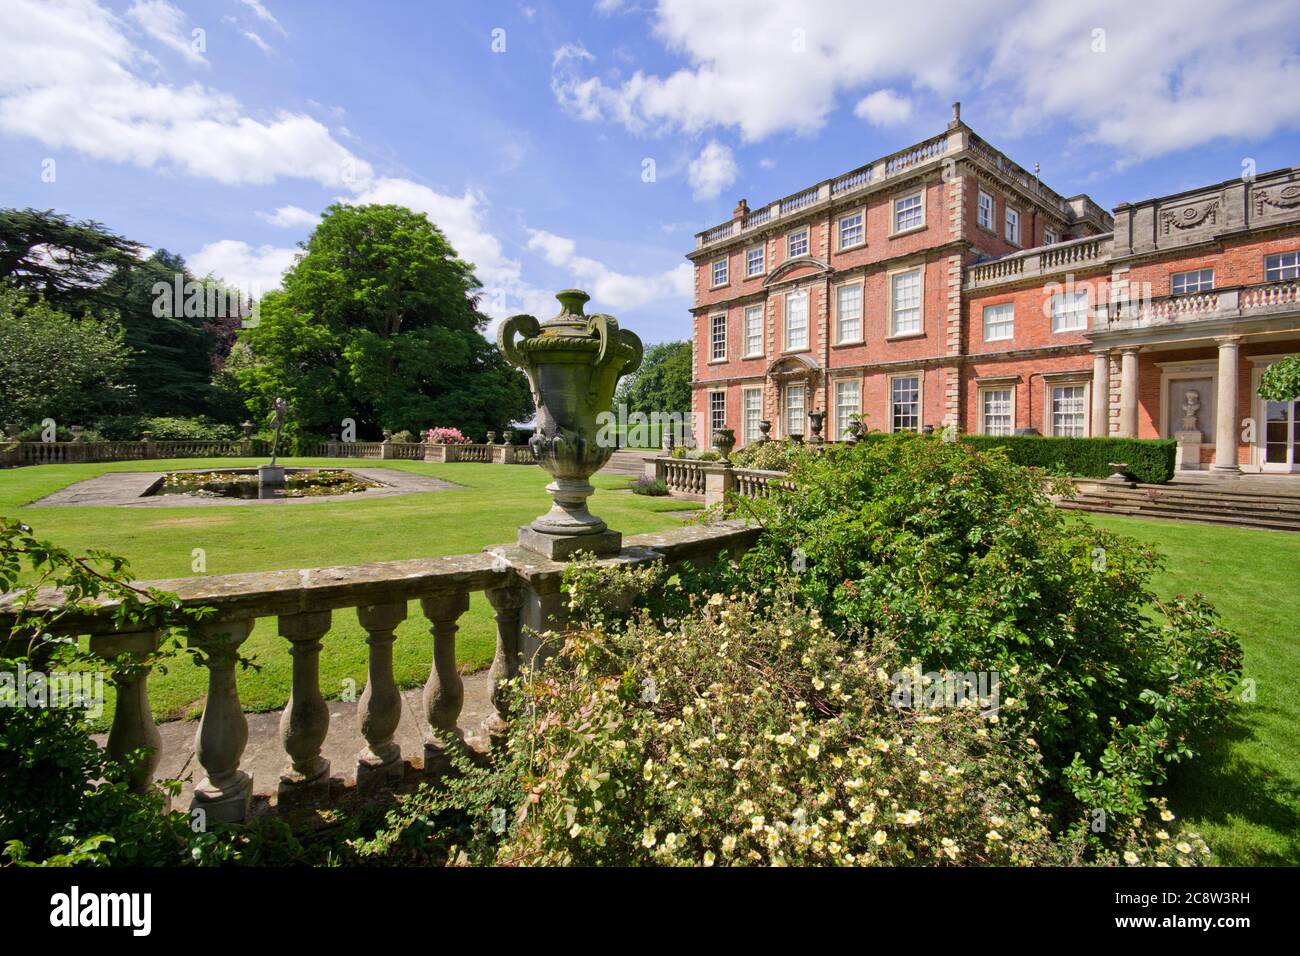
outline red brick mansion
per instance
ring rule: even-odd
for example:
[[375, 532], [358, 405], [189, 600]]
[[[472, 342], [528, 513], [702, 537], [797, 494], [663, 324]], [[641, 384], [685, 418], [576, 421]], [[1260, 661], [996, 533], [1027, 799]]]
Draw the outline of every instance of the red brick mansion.
[[1263, 402], [1255, 392], [1266, 365], [1300, 349], [1300, 167], [1262, 173], [1104, 211], [1086, 195], [1063, 197], [973, 133], [955, 108], [945, 133], [754, 210], [741, 199], [732, 220], [698, 234], [690, 257], [695, 269], [693, 411], [712, 428], [732, 427], [740, 445], [758, 439], [765, 420], [773, 437], [811, 433], [809, 413], [825, 412], [825, 438], [839, 438], [853, 415], [864, 415], [864, 428], [890, 431], [949, 426], [974, 433], [1170, 437], [1180, 440], [1179, 467], [1234, 472], [1300, 471], [1300, 403]]

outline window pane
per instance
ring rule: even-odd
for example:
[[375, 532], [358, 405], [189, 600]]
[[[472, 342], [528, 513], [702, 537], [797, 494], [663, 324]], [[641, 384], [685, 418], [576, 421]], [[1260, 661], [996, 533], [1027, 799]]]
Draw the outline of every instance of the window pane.
[[763, 306], [750, 306], [745, 311], [745, 356], [761, 355], [763, 351], [762, 339], [763, 311]]
[[1293, 252], [1268, 256], [1265, 261], [1266, 267], [1266, 281], [1275, 281], [1300, 278], [1300, 252]]
[[712, 317], [711, 338], [711, 359], [716, 360], [726, 358], [726, 315], [717, 315]]
[[713, 262], [712, 269], [712, 285], [719, 285], [727, 282], [727, 275], [728, 259], [721, 259]]
[[713, 440], [713, 433], [722, 428], [726, 427], [726, 397], [725, 392], [710, 392], [710, 445]]
[[755, 276], [763, 273], [764, 269], [764, 249], [761, 247], [749, 250], [746, 252], [747, 276]]
[[787, 240], [787, 257], [791, 258], [807, 254], [809, 245], [809, 236], [807, 228], [798, 232], [790, 234]]
[[856, 381], [842, 381], [836, 383], [835, 394], [835, 435], [841, 439], [847, 436], [852, 416], [858, 414], [860, 410], [860, 383]]
[[862, 285], [845, 285], [837, 287], [837, 319], [838, 325], [837, 342], [859, 341], [862, 337]]
[[840, 219], [839, 224], [840, 233], [839, 242], [841, 249], [861, 242], [863, 238], [863, 217], [860, 212]]
[[983, 312], [984, 332], [985, 341], [992, 341], [1007, 340], [1013, 338], [1014, 330], [1014, 308], [1012, 303], [1006, 303], [986, 307]]
[[1054, 332], [1086, 329], [1088, 321], [1089, 297], [1087, 290], [1080, 290], [1071, 292], [1054, 294], [1051, 301], [1052, 315], [1052, 327]]
[[744, 389], [743, 396], [743, 431], [742, 440], [746, 443], [757, 441], [761, 436], [758, 424], [762, 417], [762, 390], [757, 388]]
[[1005, 237], [1009, 242], [1019, 243], [1019, 215], [1017, 211], [1009, 208], [1005, 211]]
[[917, 270], [912, 272], [898, 274], [892, 279], [893, 311], [893, 325], [892, 334], [902, 334], [921, 331], [920, 287], [921, 273]]
[[1085, 385], [1056, 386], [1052, 387], [1052, 434], [1056, 436], [1085, 437]]
[[808, 299], [806, 291], [799, 291], [786, 294], [786, 349], [806, 348], [808, 344]]
[[804, 410], [805, 386], [787, 386], [785, 394], [786, 398], [786, 407], [785, 432], [786, 436], [805, 434], [804, 423], [805, 419]]
[[920, 226], [923, 222], [922, 195], [917, 195], [896, 199], [894, 203], [895, 225], [896, 232]]
[[893, 431], [916, 431], [920, 429], [919, 376], [904, 376], [891, 379], [891, 422]]
[[993, 197], [980, 191], [978, 199], [978, 221], [979, 225], [992, 230], [994, 227], [994, 202]]
[[982, 391], [982, 430], [985, 435], [1011, 435], [1013, 427], [1012, 389], [989, 389]]
[[1171, 293], [1175, 295], [1188, 294], [1212, 290], [1213, 286], [1214, 272], [1211, 268], [1178, 273], [1174, 273], [1171, 278]]

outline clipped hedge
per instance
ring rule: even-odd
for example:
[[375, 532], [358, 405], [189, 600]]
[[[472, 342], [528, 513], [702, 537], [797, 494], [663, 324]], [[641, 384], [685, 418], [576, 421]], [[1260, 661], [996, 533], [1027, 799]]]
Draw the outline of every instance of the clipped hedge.
[[1111, 472], [1109, 462], [1125, 462], [1129, 464], [1128, 472], [1143, 483], [1166, 483], [1174, 476], [1176, 443], [1173, 439], [1148, 439], [1076, 437], [962, 435], [961, 440], [980, 450], [995, 448], [1005, 449], [1009, 459], [1015, 464], [1042, 468], [1054, 474], [1093, 478], [1106, 478]]

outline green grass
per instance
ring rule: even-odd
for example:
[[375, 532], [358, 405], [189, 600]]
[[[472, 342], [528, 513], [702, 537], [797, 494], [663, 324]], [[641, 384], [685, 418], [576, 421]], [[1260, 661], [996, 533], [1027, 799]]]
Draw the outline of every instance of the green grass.
[[1154, 544], [1167, 558], [1167, 569], [1158, 575], [1153, 586], [1161, 597], [1202, 592], [1215, 604], [1226, 625], [1240, 637], [1245, 651], [1245, 677], [1255, 683], [1255, 701], [1241, 703], [1227, 730], [1202, 757], [1173, 771], [1168, 789], [1172, 809], [1202, 834], [1224, 864], [1236, 865], [1300, 865], [1300, 747], [1296, 746], [1300, 721], [1300, 644], [1296, 639], [1300, 610], [1300, 534], [1177, 522], [1089, 516], [1097, 524]]
[[[178, 468], [247, 466], [247, 460], [231, 459], [157, 461], [38, 466], [0, 471], [0, 514], [27, 522], [40, 537], [77, 551], [95, 547], [126, 556], [137, 579], [192, 577], [193, 550], [203, 549], [208, 575], [475, 553], [490, 545], [513, 542], [518, 528], [546, 510], [551, 502], [543, 489], [548, 477], [537, 467], [457, 463], [347, 461], [285, 458], [285, 464], [391, 468], [455, 482], [463, 487], [454, 490], [389, 498], [287, 505], [245, 505], [166, 508], [80, 507], [32, 508], [24, 506], [74, 482], [110, 471], [151, 471]], [[261, 619], [241, 650], [261, 667], [239, 674], [239, 692], [246, 711], [269, 711], [285, 706], [291, 681], [288, 643], [277, 635], [275, 618]], [[664, 513], [698, 507], [678, 501], [611, 492], [628, 488], [626, 477], [598, 475], [592, 509], [627, 536], [681, 525], [681, 519]], [[358, 691], [364, 684], [368, 649], [354, 610], [337, 610], [321, 656], [321, 687], [327, 697], [337, 698], [354, 682]], [[187, 659], [178, 659], [150, 678], [150, 697], [157, 719], [197, 716], [206, 690], [206, 674]], [[430, 669], [431, 641], [418, 602], [412, 602], [394, 647], [394, 673], [403, 688], [422, 685]], [[490, 607], [482, 594], [473, 594], [458, 637], [458, 661], [465, 672], [486, 667], [494, 654], [495, 632]], [[98, 724], [106, 727], [113, 711], [111, 698]]]

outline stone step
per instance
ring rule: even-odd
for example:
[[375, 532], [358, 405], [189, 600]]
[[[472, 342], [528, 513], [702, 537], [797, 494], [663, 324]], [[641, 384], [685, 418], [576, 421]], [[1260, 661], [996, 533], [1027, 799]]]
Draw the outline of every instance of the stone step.
[[1152, 496], [1142, 492], [1129, 492], [1118, 491], [1103, 494], [1090, 492], [1081, 493], [1075, 500], [1090, 501], [1105, 501], [1159, 507], [1169, 507], [1207, 510], [1212, 511], [1234, 511], [1300, 515], [1300, 507], [1296, 503], [1252, 498], [1228, 498], [1208, 496], [1187, 497], [1175, 495]]
[[1133, 517], [1191, 521], [1195, 522], [1300, 532], [1300, 514], [1256, 514], [1226, 511], [1210, 511], [1198, 508], [1165, 507], [1148, 504], [1121, 503], [1102, 499], [1083, 500], [1077, 499], [1057, 501], [1058, 507], [1068, 510], [1080, 510], [1098, 514], [1116, 514]]

